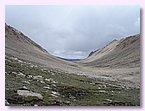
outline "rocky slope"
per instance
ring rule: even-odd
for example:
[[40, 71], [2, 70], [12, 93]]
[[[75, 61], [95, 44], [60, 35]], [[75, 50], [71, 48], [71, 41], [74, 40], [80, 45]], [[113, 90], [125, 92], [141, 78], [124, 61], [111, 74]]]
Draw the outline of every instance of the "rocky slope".
[[115, 40], [110, 43], [106, 46], [104, 48], [100, 49], [92, 54], [92, 55], [85, 59], [81, 61], [84, 65], [88, 66], [97, 67], [140, 67], [140, 34], [132, 36], [119, 40]]
[[13, 56], [27, 61], [42, 65], [46, 67], [58, 68], [66, 70], [70, 68], [75, 68], [72, 66], [77, 66], [75, 65], [77, 64], [63, 60], [50, 54], [43, 48], [39, 45], [26, 36], [21, 32], [10, 26], [9, 27], [6, 23], [5, 32], [5, 52], [6, 56]]

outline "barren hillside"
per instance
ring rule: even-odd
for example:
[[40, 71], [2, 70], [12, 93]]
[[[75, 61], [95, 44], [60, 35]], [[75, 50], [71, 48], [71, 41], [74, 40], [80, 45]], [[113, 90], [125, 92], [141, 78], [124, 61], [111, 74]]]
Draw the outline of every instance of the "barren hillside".
[[87, 58], [83, 60], [82, 61], [83, 64], [87, 66], [98, 67], [140, 67], [140, 34], [132, 36], [119, 40], [121, 41], [114, 40], [116, 41], [113, 41], [105, 47], [92, 54], [92, 55]]
[[71, 62], [65, 61], [48, 53], [46, 50], [36, 43], [26, 36], [21, 32], [14, 28], [6, 24], [5, 33], [5, 43], [6, 56], [13, 56], [18, 58], [21, 59], [38, 64], [42, 65], [46, 67], [59, 68], [63, 69], [63, 68], [67, 70], [67, 68], [75, 68], [72, 66], [76, 66], [76, 64]]

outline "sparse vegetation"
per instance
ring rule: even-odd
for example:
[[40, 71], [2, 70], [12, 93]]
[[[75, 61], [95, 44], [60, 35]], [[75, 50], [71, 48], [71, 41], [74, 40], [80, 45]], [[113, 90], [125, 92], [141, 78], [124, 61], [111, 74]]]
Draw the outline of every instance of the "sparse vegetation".
[[[90, 78], [86, 76], [79, 75], [67, 73], [56, 69], [42, 67], [36, 64], [29, 63], [23, 60], [17, 59], [19, 58], [10, 57], [6, 57], [6, 90], [6, 105], [15, 105], [32, 106], [36, 105], [41, 106], [59, 105], [64, 106], [68, 105], [69, 106], [73, 106], [82, 105], [86, 106], [90, 105], [101, 106], [139, 106], [140, 104], [140, 89], [130, 88], [125, 88], [118, 85], [113, 85], [116, 83], [110, 83], [110, 81], [104, 81], [100, 79]], [[36, 96], [23, 96], [18, 94], [17, 91], [19, 90], [26, 90], [34, 92], [42, 95], [44, 99], [41, 99]]]

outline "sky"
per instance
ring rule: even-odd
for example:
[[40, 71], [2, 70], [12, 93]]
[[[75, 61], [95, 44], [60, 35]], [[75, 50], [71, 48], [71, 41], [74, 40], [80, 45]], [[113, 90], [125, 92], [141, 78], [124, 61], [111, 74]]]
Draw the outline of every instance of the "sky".
[[22, 32], [27, 36], [47, 50], [51, 54], [61, 57], [69, 59], [82, 59], [87, 57], [90, 52], [98, 49], [103, 47], [115, 39], [120, 39], [132, 35], [140, 33], [140, 7], [138, 6], [82, 6], [61, 6], [54, 5], [42, 6], [36, 5], [38, 6], [30, 6], [32, 5], [27, 6], [19, 5], [20, 6], [14, 5], [7, 5], [5, 8], [5, 22], [10, 25]]

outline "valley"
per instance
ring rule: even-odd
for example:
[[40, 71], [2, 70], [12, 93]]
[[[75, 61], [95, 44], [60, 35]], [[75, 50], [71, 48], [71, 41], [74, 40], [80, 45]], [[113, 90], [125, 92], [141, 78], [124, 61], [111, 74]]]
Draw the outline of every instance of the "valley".
[[89, 57], [82, 60], [70, 61], [59, 58], [52, 55], [39, 45], [23, 34], [14, 28], [6, 24], [5, 43], [6, 43], [5, 48], [6, 53], [5, 60], [5, 102], [6, 106], [140, 106], [140, 86], [141, 82], [140, 77], [141, 77], [140, 66], [140, 34], [136, 35], [119, 40], [116, 40], [107, 45], [103, 48], [96, 51], [92, 53]]

